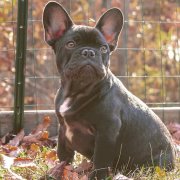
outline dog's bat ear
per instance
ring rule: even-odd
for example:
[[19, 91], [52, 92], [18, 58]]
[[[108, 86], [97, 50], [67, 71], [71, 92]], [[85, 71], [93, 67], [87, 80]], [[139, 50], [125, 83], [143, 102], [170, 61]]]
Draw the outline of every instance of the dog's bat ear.
[[112, 51], [116, 48], [119, 34], [120, 34], [121, 30], [123, 26], [124, 18], [122, 13], [120, 9], [116, 8], [112, 8], [103, 14], [98, 21], [96, 25], [96, 28], [100, 30], [100, 31], [104, 36], [106, 40], [109, 45], [111, 51]]
[[43, 22], [45, 34], [45, 41], [51, 46], [53, 46], [57, 39], [61, 38], [64, 34], [73, 24], [73, 22], [66, 11], [61, 5], [56, 2], [52, 1], [52, 2], [47, 3], [44, 9], [43, 16]]

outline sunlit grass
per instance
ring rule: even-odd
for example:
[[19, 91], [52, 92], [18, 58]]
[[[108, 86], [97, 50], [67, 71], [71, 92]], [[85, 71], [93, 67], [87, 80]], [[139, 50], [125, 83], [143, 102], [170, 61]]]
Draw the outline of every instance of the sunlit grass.
[[[52, 151], [52, 149], [43, 146], [37, 154], [33, 157], [29, 156], [27, 152], [22, 152], [19, 157], [28, 158], [33, 158], [33, 161], [36, 166], [34, 167], [18, 167], [12, 166], [11, 168], [12, 172], [13, 172], [27, 180], [35, 180], [47, 175], [47, 171], [54, 165], [52, 163], [48, 164], [46, 158], [45, 154], [46, 154]], [[136, 171], [129, 174], [128, 173], [128, 177], [133, 179], [136, 180], [179, 180], [180, 178], [180, 158], [179, 156], [176, 160], [176, 166], [174, 170], [170, 172], [166, 172], [158, 167], [156, 169], [152, 174], [152, 172], [150, 168], [149, 169], [141, 168], [140, 170], [136, 170]], [[0, 180], [8, 180], [12, 178], [12, 174], [6, 169], [3, 166], [1, 162], [0, 164]], [[73, 166], [78, 166], [84, 158], [84, 157], [77, 153], [76, 152], [75, 157], [73, 162]]]

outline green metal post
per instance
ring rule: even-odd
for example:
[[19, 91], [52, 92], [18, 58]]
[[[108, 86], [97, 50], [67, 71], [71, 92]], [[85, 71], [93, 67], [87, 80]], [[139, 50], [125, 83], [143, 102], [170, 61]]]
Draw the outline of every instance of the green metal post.
[[27, 28], [28, 8], [28, 0], [18, 0], [18, 8], [17, 31], [16, 50], [15, 74], [15, 85], [14, 104], [14, 133], [17, 134], [23, 126], [24, 116], [24, 96], [25, 76], [25, 72], [26, 52], [27, 32]]

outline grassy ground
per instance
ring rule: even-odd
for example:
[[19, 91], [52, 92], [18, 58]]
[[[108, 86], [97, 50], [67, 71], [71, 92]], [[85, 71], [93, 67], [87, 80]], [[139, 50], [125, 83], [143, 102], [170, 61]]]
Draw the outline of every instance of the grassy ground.
[[[34, 149], [31, 148], [26, 151], [23, 150], [19, 155], [20, 158], [18, 164], [17, 162], [8, 167], [9, 162], [11, 159], [2, 158], [0, 155], [0, 180], [22, 179], [33, 180], [39, 179], [41, 177], [47, 174], [47, 171], [56, 164], [57, 160], [57, 157], [55, 151], [50, 148], [48, 148], [44, 146], [38, 147], [40, 146], [36, 146]], [[177, 160], [176, 164], [176, 168], [172, 171], [170, 172], [166, 172], [158, 167], [156, 167], [155, 173], [151, 173], [150, 170], [144, 170], [143, 168], [140, 170], [129, 174], [129, 177], [136, 180], [180, 180], [180, 157], [178, 157]], [[82, 161], [83, 157], [76, 153], [75, 160], [72, 166], [76, 166]], [[54, 179], [52, 178], [47, 178], [50, 179]], [[2, 150], [3, 149], [1, 149], [0, 154]]]
[[[77, 153], [75, 155], [73, 164], [62, 168], [62, 164], [59, 163], [56, 152], [57, 138], [49, 138], [48, 130], [47, 132], [46, 130], [49, 125], [51, 121], [49, 117], [45, 117], [42, 123], [39, 124], [29, 135], [25, 136], [24, 130], [21, 130], [16, 136], [9, 134], [0, 139], [0, 180], [36, 180], [55, 179], [49, 176], [50, 174], [56, 177], [55, 175], [63, 174], [64, 178], [61, 180], [77, 180], [82, 177], [84, 178], [79, 180], [88, 180], [88, 171], [89, 173], [92, 166], [92, 164], [86, 161], [84, 157]], [[170, 172], [166, 172], [158, 167], [155, 167], [155, 170], [152, 174], [151, 168], [147, 169], [143, 169], [137, 170], [128, 175], [129, 178], [136, 180], [180, 180], [180, 145], [178, 145], [179, 149], [176, 161], [176, 166], [174, 170]], [[180, 126], [176, 124], [172, 124], [171, 127], [168, 126], [172, 135], [175, 135], [172, 133], [179, 133], [179, 131], [175, 131], [175, 129]], [[178, 144], [180, 144], [179, 140], [174, 141]], [[108, 180], [112, 179], [110, 176]], [[45, 176], [47, 178], [41, 178]], [[180, 137], [176, 135], [175, 137]], [[122, 174], [124, 172], [119, 172]], [[111, 176], [116, 176], [115, 174]], [[118, 178], [114, 180], [119, 180]]]

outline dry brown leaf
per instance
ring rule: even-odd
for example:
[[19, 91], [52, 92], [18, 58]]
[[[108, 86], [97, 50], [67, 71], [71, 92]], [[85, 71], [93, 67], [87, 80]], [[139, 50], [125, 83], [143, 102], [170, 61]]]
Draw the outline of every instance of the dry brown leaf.
[[31, 167], [36, 168], [36, 166], [34, 162], [33, 163], [33, 159], [29, 158], [17, 158], [15, 159], [14, 160], [14, 165], [13, 163], [14, 166], [23, 167]]
[[6, 134], [1, 138], [1, 142], [2, 144], [6, 144], [12, 139], [15, 137], [12, 133], [8, 133]]
[[167, 126], [167, 127], [171, 134], [175, 143], [176, 144], [180, 144], [180, 124], [176, 123], [169, 123]]
[[49, 161], [54, 161], [58, 159], [57, 156], [56, 150], [51, 150], [51, 151], [46, 153], [45, 155], [45, 159]]
[[23, 139], [23, 142], [27, 142], [36, 143], [40, 142], [40, 140], [42, 136], [43, 132], [41, 131], [40, 131], [35, 134], [31, 134], [27, 136], [26, 135]]
[[58, 158], [57, 155], [56, 150], [53, 150], [46, 152], [43, 156], [46, 162], [49, 167], [53, 167], [56, 166], [59, 161], [58, 162]]
[[38, 152], [40, 151], [40, 146], [37, 144], [34, 143], [30, 145], [30, 151], [31, 151], [35, 152], [33, 151]]
[[23, 142], [27, 143], [31, 142], [32, 143], [40, 143], [41, 145], [41, 141], [48, 140], [49, 134], [47, 130], [46, 132], [47, 127], [50, 125], [51, 119], [47, 116], [46, 116], [43, 121], [43, 122], [38, 125], [35, 129], [36, 130], [31, 131], [33, 132], [27, 136], [26, 135], [23, 139]]
[[56, 179], [61, 179], [61, 178], [63, 174], [64, 169], [66, 165], [66, 162], [64, 161], [60, 163], [59, 163], [54, 167], [50, 169], [47, 173], [47, 175], [48, 175]]
[[7, 145], [2, 146], [3, 151], [7, 154], [8, 154], [12, 151], [16, 151], [18, 148], [18, 147], [7, 144]]
[[178, 131], [173, 134], [173, 138], [179, 141], [180, 141], [180, 131]]
[[24, 137], [25, 134], [23, 129], [11, 140], [10, 140], [8, 144], [14, 146], [18, 146]]
[[[23, 144], [24, 149], [27, 150], [27, 154], [30, 155], [28, 156], [32, 158], [33, 156], [34, 158], [38, 155], [37, 154], [41, 152], [40, 145], [35, 143], [33, 143], [29, 145], [29, 143], [24, 143], [26, 144]], [[29, 146], [29, 150], [28, 148]]]
[[1, 148], [3, 152], [2, 153], [10, 156], [11, 157], [16, 157], [21, 153], [22, 149], [23, 148], [19, 148], [15, 146], [12, 146], [8, 144], [5, 145], [1, 147], [3, 148]]
[[53, 148], [57, 145], [57, 141], [53, 140], [48, 138], [47, 140], [43, 140], [41, 143], [41, 145], [45, 145], [44, 146]]
[[74, 171], [74, 169], [72, 165], [67, 165], [69, 166], [65, 166], [63, 172], [62, 180], [79, 180], [78, 173]]
[[167, 127], [171, 134], [173, 134], [178, 131], [180, 131], [180, 124], [176, 123], [169, 123], [167, 126]]
[[49, 143], [50, 144], [52, 144], [52, 142], [48, 142], [51, 140], [48, 139], [49, 133], [46, 131], [39, 131], [39, 132], [35, 134], [31, 134], [27, 136], [24, 137], [23, 140], [24, 143], [37, 143], [43, 145], [42, 141], [48, 141], [43, 143], [45, 144], [45, 145]]
[[43, 123], [41, 123], [30, 133], [32, 134], [36, 134], [40, 132], [41, 131], [43, 131], [47, 130], [47, 129], [51, 122], [51, 120], [49, 116], [45, 116], [42, 122]]
[[49, 132], [47, 131], [43, 131], [42, 134], [41, 138], [39, 139], [43, 140], [47, 140], [49, 136]]
[[85, 158], [80, 165], [75, 169], [75, 172], [80, 173], [84, 172], [85, 171], [89, 171], [92, 167], [93, 166], [91, 162], [87, 162], [87, 161]]

